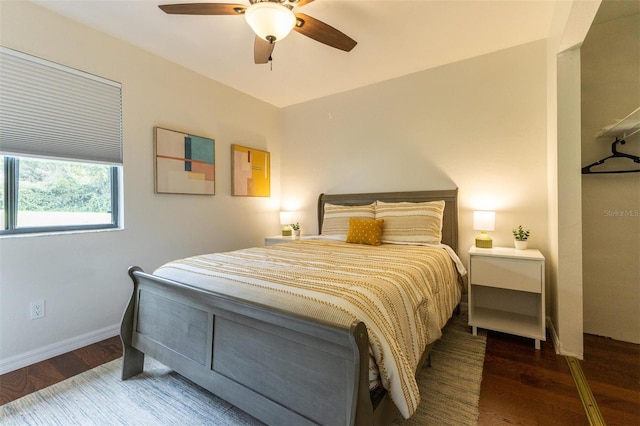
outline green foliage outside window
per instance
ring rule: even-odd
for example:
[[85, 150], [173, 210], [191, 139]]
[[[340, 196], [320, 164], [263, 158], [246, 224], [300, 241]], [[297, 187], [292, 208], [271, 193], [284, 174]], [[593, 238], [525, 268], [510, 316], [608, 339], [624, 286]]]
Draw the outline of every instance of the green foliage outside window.
[[18, 210], [23, 211], [92, 212], [109, 212], [111, 208], [111, 189], [110, 166], [77, 163], [71, 162], [49, 161], [21, 158], [19, 165], [19, 174], [18, 191], [19, 195]]

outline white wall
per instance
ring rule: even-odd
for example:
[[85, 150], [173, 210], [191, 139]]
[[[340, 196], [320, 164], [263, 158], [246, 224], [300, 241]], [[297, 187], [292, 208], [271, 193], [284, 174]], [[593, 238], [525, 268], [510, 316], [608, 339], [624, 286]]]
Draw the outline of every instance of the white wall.
[[557, 93], [558, 117], [557, 144], [556, 149], [558, 186], [556, 195], [558, 230], [558, 239], [557, 243], [558, 259], [553, 301], [557, 308], [554, 312], [554, 326], [558, 339], [555, 343], [557, 351], [562, 354], [583, 358], [582, 291], [581, 218], [580, 168], [580, 48], [576, 47], [560, 53], [557, 60], [558, 95]]
[[[225, 250], [260, 244], [263, 236], [279, 232], [277, 213], [281, 205], [298, 211], [304, 233], [317, 232], [315, 209], [318, 193], [460, 188], [460, 246], [466, 263], [465, 248], [472, 245], [476, 232], [471, 229], [471, 211], [481, 208], [497, 210], [497, 230], [492, 233], [495, 245], [512, 245], [511, 229], [521, 224], [532, 230], [531, 246], [539, 248], [557, 266], [557, 254], [550, 251], [557, 229], [557, 218], [548, 213], [556, 209], [548, 195], [556, 153], [548, 152], [550, 97], [553, 93], [546, 40], [535, 42], [279, 110], [114, 39], [71, 22], [25, 2], [0, 2], [0, 41], [3, 45], [122, 82], [124, 97], [124, 149], [125, 231], [0, 239], [0, 369], [35, 359], [65, 347], [80, 346], [88, 340], [114, 335], [131, 288], [125, 269], [135, 263], [150, 271], [166, 260], [206, 251]], [[216, 197], [154, 195], [152, 128], [156, 125], [216, 138]], [[272, 198], [230, 198], [229, 144], [240, 143], [272, 152]], [[28, 302], [43, 298], [47, 300], [47, 316], [42, 320], [28, 321]]]
[[472, 210], [482, 208], [496, 209], [496, 231], [492, 233], [495, 246], [513, 246], [511, 229], [521, 224], [532, 231], [530, 245], [546, 253], [548, 244], [546, 150], [546, 49], [545, 40], [531, 43], [283, 109], [282, 172], [282, 200], [299, 207], [301, 227], [309, 233], [317, 232], [315, 213], [317, 194], [321, 192], [337, 193], [459, 188], [460, 246], [465, 261], [467, 248], [473, 245], [476, 232], [472, 230]]
[[[584, 276], [584, 332], [640, 344], [640, 173], [582, 175], [582, 197]], [[582, 164], [587, 165], [611, 155], [611, 145], [615, 139], [594, 137], [601, 130], [640, 107], [640, 13], [608, 21], [593, 25], [582, 47]], [[640, 156], [640, 133], [626, 139], [627, 144], [617, 147], [620, 151]], [[617, 162], [618, 169], [639, 169], [640, 165], [627, 160]], [[604, 2], [602, 7], [613, 9], [620, 6], [619, 2]]]
[[[278, 109], [108, 36], [74, 23], [27, 2], [0, 2], [0, 42], [5, 46], [120, 82], [123, 88], [124, 148], [124, 231], [38, 236], [5, 237], [0, 240], [0, 371], [6, 371], [52, 355], [51, 351], [59, 351], [116, 334], [125, 304], [130, 294], [131, 285], [126, 272], [128, 266], [136, 264], [149, 271], [168, 260], [198, 253], [233, 249], [261, 244], [263, 236], [278, 232], [279, 188], [279, 132]], [[153, 144], [153, 129], [156, 125], [213, 138], [216, 142], [216, 196], [154, 195]], [[230, 146], [233, 142], [271, 151], [273, 156], [272, 198], [230, 197]], [[46, 299], [46, 318], [28, 320], [29, 301]]]

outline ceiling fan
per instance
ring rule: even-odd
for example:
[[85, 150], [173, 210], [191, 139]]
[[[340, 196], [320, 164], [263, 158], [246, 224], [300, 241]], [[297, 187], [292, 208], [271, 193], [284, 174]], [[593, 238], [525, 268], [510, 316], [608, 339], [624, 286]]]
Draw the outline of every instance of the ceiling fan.
[[329, 46], [348, 52], [354, 48], [357, 42], [333, 27], [308, 15], [300, 13], [293, 13], [292, 8], [300, 7], [310, 3], [315, 0], [249, 0], [250, 5], [223, 3], [191, 3], [160, 5], [159, 8], [168, 14], [195, 15], [244, 15], [248, 23], [256, 34], [254, 45], [254, 63], [259, 64], [268, 63], [276, 43], [288, 35], [291, 30], [295, 31]]

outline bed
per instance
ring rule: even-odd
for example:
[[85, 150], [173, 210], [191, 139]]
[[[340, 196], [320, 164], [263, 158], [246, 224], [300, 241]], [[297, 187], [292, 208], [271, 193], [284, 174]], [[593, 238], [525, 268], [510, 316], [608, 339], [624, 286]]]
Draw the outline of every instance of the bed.
[[[124, 349], [122, 375], [123, 381], [142, 372], [146, 354], [267, 424], [347, 424], [388, 424], [398, 412], [409, 418], [419, 402], [407, 373], [413, 378], [428, 357], [429, 350], [460, 299], [463, 267], [455, 255], [457, 251], [457, 190], [357, 194], [321, 194], [318, 200], [318, 225], [321, 238], [308, 238], [274, 246], [192, 257], [167, 263], [149, 275], [136, 266], [129, 268], [134, 290], [122, 318], [121, 335]], [[438, 239], [449, 248], [444, 249], [438, 244], [399, 244], [414, 235], [413, 231], [403, 236], [401, 226], [394, 237], [391, 224], [400, 217], [397, 206], [441, 203]], [[371, 218], [375, 222], [387, 221], [389, 241], [379, 241], [375, 244], [349, 244], [344, 241], [344, 219], [350, 220], [347, 239], [360, 238], [354, 229], [358, 209], [369, 212], [368, 206], [377, 206], [381, 218], [386, 207], [390, 213], [385, 219]], [[434, 271], [422, 271], [426, 251], [433, 253], [433, 269], [445, 271], [447, 286], [436, 290], [419, 288], [408, 295], [400, 293], [389, 296], [381, 290], [393, 284], [404, 288], [410, 274], [436, 281]], [[417, 306], [412, 313], [404, 314], [397, 303]], [[392, 315], [377, 307], [389, 304]], [[319, 303], [318, 291], [328, 298]], [[361, 275], [360, 268], [369, 271], [370, 276]], [[372, 305], [364, 305], [363, 299], [371, 299]], [[368, 227], [370, 217], [363, 217]]]

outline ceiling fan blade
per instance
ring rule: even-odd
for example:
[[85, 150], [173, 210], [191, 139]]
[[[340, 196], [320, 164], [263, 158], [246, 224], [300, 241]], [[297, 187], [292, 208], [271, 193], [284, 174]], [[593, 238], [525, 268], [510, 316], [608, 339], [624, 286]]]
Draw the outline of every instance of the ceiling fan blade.
[[246, 6], [239, 4], [217, 3], [186, 3], [182, 4], [177, 4], [159, 5], [158, 7], [166, 13], [171, 14], [200, 15], [235, 15], [244, 13]]
[[254, 60], [255, 64], [264, 64], [268, 63], [270, 59], [275, 46], [275, 42], [271, 43], [263, 39], [258, 36], [255, 36], [254, 47]]
[[323, 22], [302, 13], [296, 13], [295, 15], [297, 19], [294, 30], [317, 41], [338, 49], [349, 52], [356, 46], [357, 42], [333, 27]]
[[314, 1], [315, 0], [298, 0], [294, 5], [294, 7], [301, 7]]

